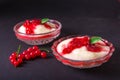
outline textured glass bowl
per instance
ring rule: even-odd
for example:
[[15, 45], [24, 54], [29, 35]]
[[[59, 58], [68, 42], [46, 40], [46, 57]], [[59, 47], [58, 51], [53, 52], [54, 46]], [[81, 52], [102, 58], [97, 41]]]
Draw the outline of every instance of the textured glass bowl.
[[14, 31], [17, 38], [18, 39], [26, 43], [26, 44], [33, 45], [41, 45], [46, 44], [52, 41], [57, 37], [60, 35], [62, 26], [60, 22], [55, 20], [50, 19], [49, 22], [53, 23], [53, 24], [57, 25], [57, 28], [53, 31], [47, 33], [37, 34], [27, 34], [19, 32], [18, 33], [18, 29], [24, 22], [25, 21], [21, 22], [20, 22], [14, 26]]
[[[74, 36], [66, 36], [68, 37], [64, 37], [54, 42], [51, 48], [55, 57], [56, 57], [56, 59], [66, 65], [77, 68], [90, 68], [99, 66], [108, 61], [112, 55], [114, 51], [114, 49], [113, 44], [104, 39], [102, 40], [105, 41], [110, 48], [110, 50], [108, 54], [102, 57], [96, 59], [88, 60], [72, 60], [64, 57], [57, 52], [56, 48], [59, 43], [64, 40], [72, 37], [76, 37]], [[76, 38], [78, 36], [77, 34]]]

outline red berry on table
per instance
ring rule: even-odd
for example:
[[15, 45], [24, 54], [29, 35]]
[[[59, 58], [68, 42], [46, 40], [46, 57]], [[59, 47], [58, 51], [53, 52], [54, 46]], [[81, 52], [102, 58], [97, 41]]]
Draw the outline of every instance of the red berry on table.
[[28, 55], [30, 55], [33, 60], [36, 56], [34, 53], [35, 52], [30, 52], [30, 54]]
[[23, 59], [25, 59], [25, 55], [21, 53], [21, 54], [18, 55], [18, 58]]
[[16, 54], [18, 53], [15, 52], [11, 54], [12, 57], [16, 57]]
[[27, 50], [27, 52], [32, 52], [33, 50], [32, 46], [31, 48], [30, 46]]
[[19, 64], [19, 62], [18, 61], [14, 61], [13, 64], [16, 68]]
[[23, 59], [22, 58], [18, 58], [17, 61], [20, 65], [23, 61]]
[[25, 54], [25, 58], [26, 60], [30, 60], [31, 58], [30, 54]]
[[39, 49], [38, 46], [34, 46], [32, 47], [34, 51], [35, 50]]
[[42, 58], [46, 58], [47, 57], [47, 53], [44, 51], [49, 51], [45, 49], [44, 49], [41, 51], [38, 46], [29, 47], [28, 49], [24, 51], [20, 54], [18, 54], [20, 51], [20, 47], [19, 45], [17, 52], [12, 53], [9, 57], [10, 62], [16, 67], [17, 67], [23, 63], [23, 60], [28, 60], [35, 59], [35, 58], [40, 56]]
[[11, 58], [11, 60], [10, 60], [12, 64], [16, 67], [22, 63], [24, 61], [20, 58], [16, 59], [17, 58]]
[[14, 52], [15, 53], [11, 53], [13, 54], [9, 56], [9, 59], [12, 63], [15, 59], [16, 61], [17, 56], [18, 55]]
[[11, 57], [10, 61], [13, 65], [14, 61], [16, 61], [16, 59], [12, 58]]
[[41, 57], [44, 58], [48, 57], [47, 56], [47, 53], [44, 51], [41, 52]]
[[11, 54], [9, 57], [9, 60], [14, 59], [17, 57], [13, 57]]
[[28, 53], [28, 52], [26, 50], [21, 53], [24, 55]]
[[[9, 59], [11, 63], [16, 67], [19, 65], [23, 62], [23, 58], [22, 55], [19, 54], [21, 46], [19, 45], [17, 52], [15, 52], [10, 55]], [[18, 54], [19, 54], [19, 55]]]
[[35, 51], [35, 55], [38, 56], [42, 55], [41, 54], [41, 51], [39, 49]]

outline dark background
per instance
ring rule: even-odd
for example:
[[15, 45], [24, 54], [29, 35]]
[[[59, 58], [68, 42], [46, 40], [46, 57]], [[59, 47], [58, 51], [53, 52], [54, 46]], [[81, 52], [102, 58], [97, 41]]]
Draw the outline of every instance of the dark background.
[[[0, 38], [0, 46], [1, 44], [0, 51], [0, 80], [120, 80], [120, 57], [119, 59], [120, 53], [120, 22], [120, 0], [0, 0]], [[11, 53], [15, 51], [20, 43], [22, 46], [22, 51], [26, 49], [31, 46], [16, 39], [16, 38], [13, 31], [13, 26], [17, 23], [23, 20], [35, 18], [43, 18], [45, 17], [49, 17], [47, 18], [55, 19], [61, 22], [63, 26], [61, 35], [56, 39], [58, 39], [64, 36], [80, 34], [78, 35], [94, 35], [101, 36], [114, 44], [116, 50], [110, 60], [106, 63], [99, 67], [90, 69], [77, 69], [66, 66], [56, 60], [52, 54], [51, 52], [49, 55], [50, 57], [47, 59], [37, 59], [32, 61], [28, 61], [27, 63], [22, 66], [17, 68], [13, 67], [9, 61], [8, 59]], [[42, 47], [50, 49], [51, 46], [54, 41], [47, 45], [41, 46], [38, 47]]]

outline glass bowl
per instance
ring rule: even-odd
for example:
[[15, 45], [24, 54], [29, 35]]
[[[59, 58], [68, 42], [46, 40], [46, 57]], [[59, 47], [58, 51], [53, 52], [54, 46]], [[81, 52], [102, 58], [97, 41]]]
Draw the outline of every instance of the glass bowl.
[[102, 57], [96, 59], [88, 60], [74, 60], [63, 57], [61, 54], [59, 54], [56, 48], [59, 43], [64, 40], [74, 37], [78, 37], [80, 35], [72, 35], [74, 36], [70, 36], [64, 37], [54, 42], [51, 48], [53, 52], [53, 54], [56, 58], [57, 60], [61, 62], [65, 65], [66, 65], [77, 68], [82, 68], [80, 69], [86, 68], [90, 68], [99, 66], [108, 61], [112, 55], [115, 49], [114, 50], [113, 44], [104, 39], [102, 39], [107, 45], [108, 46], [110, 47], [110, 50], [108, 54]]
[[17, 38], [18, 39], [26, 43], [26, 44], [33, 45], [41, 45], [49, 43], [52, 41], [60, 35], [62, 26], [60, 22], [59, 21], [50, 19], [48, 22], [50, 22], [56, 25], [56, 29], [53, 31], [47, 33], [35, 34], [27, 34], [19, 32], [18, 29], [22, 24], [23, 26], [24, 21], [22, 22], [20, 22], [14, 26], [14, 31]]

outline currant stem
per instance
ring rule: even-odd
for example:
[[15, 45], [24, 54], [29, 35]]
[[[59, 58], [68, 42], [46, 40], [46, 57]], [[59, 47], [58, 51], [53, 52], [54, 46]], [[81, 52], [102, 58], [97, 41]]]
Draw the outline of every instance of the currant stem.
[[21, 45], [19, 45], [16, 53], [17, 53], [17, 56], [19, 54], [21, 47]]
[[44, 48], [40, 48], [40, 50], [46, 51], [47, 53], [51, 52], [49, 50]]

